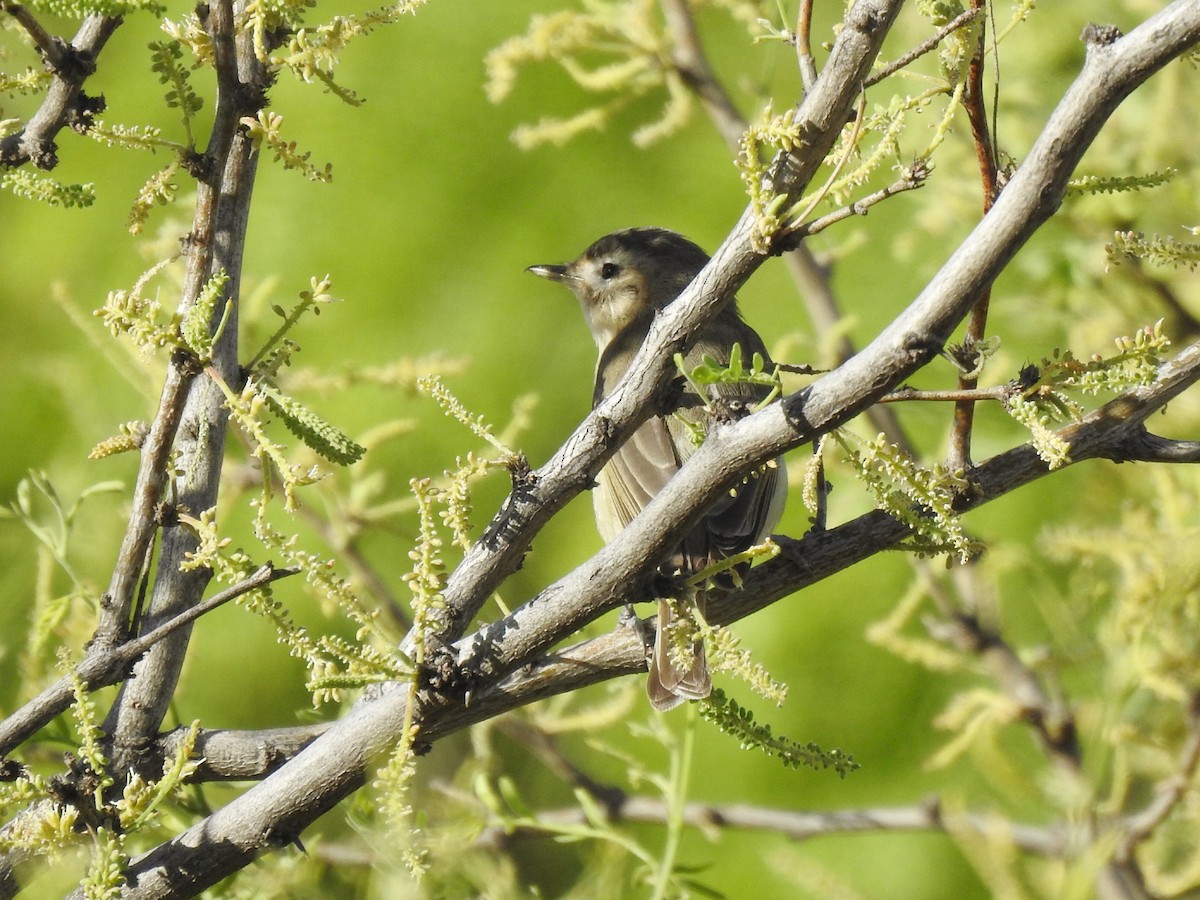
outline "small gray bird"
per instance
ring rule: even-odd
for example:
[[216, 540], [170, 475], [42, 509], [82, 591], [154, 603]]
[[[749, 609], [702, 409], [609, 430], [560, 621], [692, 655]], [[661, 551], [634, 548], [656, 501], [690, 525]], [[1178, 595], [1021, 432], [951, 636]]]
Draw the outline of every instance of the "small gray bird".
[[[534, 265], [527, 271], [564, 284], [576, 295], [599, 352], [593, 397], [593, 407], [614, 390], [646, 338], [655, 315], [673, 302], [710, 260], [706, 252], [676, 232], [657, 228], [633, 228], [601, 237], [577, 259], [565, 265]], [[597, 527], [605, 541], [611, 541], [652, 499], [696, 449], [696, 435], [706, 434], [717, 415], [756, 403], [769, 393], [769, 387], [743, 383], [721, 383], [708, 386], [703, 399], [690, 384], [680, 394], [675, 410], [649, 418], [601, 469], [593, 496]], [[778, 463], [755, 473], [710, 508], [698, 525], [686, 536], [668, 566], [692, 574], [760, 542], [777, 526], [786, 495], [786, 477]], [[671, 662], [665, 633], [673, 618], [670, 604], [660, 601], [655, 645], [646, 688], [653, 707], [667, 711], [688, 699], [705, 698], [712, 689], [703, 647], [696, 641], [692, 666], [682, 671]], [[742, 320], [733, 299], [696, 335], [684, 358], [689, 371], [707, 355], [727, 366], [735, 343], [747, 365], [757, 352], [771, 369], [769, 357], [760, 336]], [[702, 614], [706, 591], [698, 590], [695, 599]]]

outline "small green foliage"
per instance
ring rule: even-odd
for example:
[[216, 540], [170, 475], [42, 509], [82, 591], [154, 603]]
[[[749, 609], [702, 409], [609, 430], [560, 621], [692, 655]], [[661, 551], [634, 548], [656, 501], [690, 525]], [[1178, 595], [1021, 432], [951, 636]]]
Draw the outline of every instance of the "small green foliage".
[[536, 831], [553, 836], [564, 842], [592, 840], [611, 844], [640, 861], [647, 870], [654, 868], [656, 861], [652, 853], [633, 837], [622, 832], [606, 818], [601, 807], [582, 789], [575, 790], [575, 797], [584, 815], [585, 822], [566, 822], [538, 818], [536, 811], [522, 796], [518, 784], [511, 777], [502, 776], [493, 783], [484, 773], [478, 773], [473, 782], [475, 795], [487, 810], [510, 832], [519, 829]]
[[1051, 358], [1043, 360], [1037, 370], [1037, 383], [1013, 391], [1005, 398], [1004, 407], [1008, 414], [1031, 432], [1035, 449], [1048, 466], [1055, 469], [1070, 462], [1069, 447], [1053, 430], [1059, 425], [1081, 420], [1085, 411], [1064, 392], [1074, 390], [1087, 395], [1122, 391], [1152, 383], [1170, 342], [1163, 331], [1163, 323], [1161, 319], [1153, 325], [1143, 328], [1130, 337], [1116, 338], [1117, 353], [1107, 358], [1098, 354], [1086, 361], [1078, 360], [1071, 351], [1055, 350]]
[[[335, 636], [312, 637], [307, 630], [297, 624], [267, 586], [238, 597], [237, 604], [268, 620], [276, 630], [277, 639], [295, 657], [303, 660], [309, 671], [308, 687], [316, 703], [341, 700], [342, 691], [386, 680], [410, 678], [411, 670], [393, 653], [394, 639], [384, 641], [387, 649], [382, 652], [365, 643], [368, 637], [384, 637], [377, 626], [378, 612], [367, 610], [345, 580], [336, 575], [334, 561], [301, 548], [298, 535], [288, 536], [271, 528], [265, 517], [270, 497], [269, 482], [265, 482], [255, 524], [255, 536], [274, 557], [282, 559], [284, 565], [299, 569], [311, 587], [359, 626], [354, 642]], [[180, 519], [195, 532], [199, 544], [180, 567], [186, 570], [210, 568], [218, 581], [231, 586], [243, 580], [258, 567], [241, 548], [231, 549], [232, 541], [220, 534], [214, 510], [207, 510], [199, 518], [183, 515]]]
[[[984, 18], [977, 16], [974, 21], [946, 36], [939, 46], [938, 61], [943, 76], [950, 84], [957, 84], [964, 80], [967, 68], [979, 44], [979, 38]], [[933, 26], [940, 28], [947, 25], [965, 11], [963, 4], [957, 0], [922, 0], [917, 5], [917, 11], [928, 18]]]
[[1123, 176], [1083, 176], [1072, 179], [1068, 184], [1067, 195], [1071, 196], [1095, 194], [1129, 192], [1156, 187], [1173, 181], [1179, 174], [1177, 169], [1168, 167], [1162, 170], [1141, 175]]
[[163, 138], [160, 128], [149, 126], [133, 126], [113, 125], [97, 120], [87, 132], [88, 136], [106, 146], [148, 151], [153, 153], [160, 149], [171, 150], [171, 159], [165, 166], [150, 176], [139, 190], [129, 216], [129, 230], [131, 234], [140, 234], [154, 205], [167, 205], [175, 199], [180, 186], [174, 180], [182, 166], [184, 155], [189, 149], [183, 145]]
[[137, 12], [145, 12], [154, 17], [162, 16], [166, 10], [165, 5], [154, 0], [34, 0], [27, 4], [31, 9], [53, 15], [77, 19], [82, 19], [92, 15], [98, 15], [113, 18], [123, 18]]
[[[287, 39], [287, 43], [269, 55], [269, 63], [274, 67], [287, 69], [304, 82], [319, 81], [332, 93], [347, 103], [358, 107], [362, 102], [354, 92], [340, 85], [334, 80], [333, 73], [345, 49], [354, 39], [367, 35], [381, 26], [393, 23], [414, 12], [428, 0], [402, 0], [393, 4], [358, 15], [334, 16], [329, 22], [313, 27], [296, 28]], [[266, 49], [262, 41], [258, 18], [254, 19], [256, 40], [261, 59], [267, 60]], [[251, 4], [260, 16], [270, 4]]]
[[417, 673], [426, 656], [426, 641], [443, 627], [442, 614], [445, 608], [444, 590], [447, 570], [441, 551], [443, 541], [439, 534], [434, 509], [444, 496], [428, 479], [413, 478], [409, 484], [417, 503], [419, 532], [416, 545], [408, 554], [414, 568], [402, 577], [412, 595], [413, 626], [410, 632], [413, 640], [412, 658], [415, 665], [408, 677], [409, 695], [401, 741], [392, 753], [387, 765], [381, 769], [375, 783], [381, 814], [392, 838], [400, 847], [401, 858], [413, 877], [421, 877], [428, 869], [428, 855], [411, 801], [411, 788], [416, 769], [413, 745], [420, 728], [415, 722], [418, 684]]
[[[583, 8], [533, 16], [525, 34], [510, 38], [490, 52], [486, 58], [488, 98], [498, 104], [512, 93], [520, 69], [537, 63], [554, 62], [582, 91], [602, 98], [574, 115], [563, 118], [545, 117], [536, 124], [517, 127], [512, 138], [523, 150], [545, 143], [561, 145], [584, 131], [601, 130], [621, 111], [639, 99], [658, 93], [666, 94], [660, 117], [632, 131], [633, 143], [645, 147], [680, 130], [689, 120], [696, 101], [680, 70], [669, 63], [677, 51], [656, 0], [585, 0]], [[753, 31], [764, 12], [761, 4], [722, 0], [707, 4], [724, 9]]]
[[[85, 500], [97, 494], [120, 492], [125, 486], [117, 481], [100, 482], [84, 489], [73, 503], [67, 504], [58, 492], [46, 472], [34, 470], [17, 484], [16, 498], [7, 509], [0, 507], [0, 518], [12, 518], [20, 521], [49, 553], [57, 564], [70, 578], [74, 585], [81, 586], [81, 580], [68, 560], [70, 535]], [[44, 517], [38, 508], [43, 505], [49, 506], [50, 516]]]
[[172, 40], [186, 48], [193, 59], [193, 68], [206, 67], [213, 67], [215, 63], [211, 37], [195, 13], [191, 12], [184, 16], [178, 23], [168, 19], [162, 19], [161, 28]]
[[232, 418], [255, 443], [255, 456], [267, 467], [273, 466], [281, 478], [285, 499], [285, 508], [292, 512], [297, 506], [295, 492], [298, 488], [312, 484], [324, 477], [316, 466], [307, 467], [289, 462], [285, 453], [286, 447], [272, 440], [265, 429], [267, 420], [264, 409], [268, 402], [253, 380], [248, 379], [240, 394], [234, 394], [231, 389], [210, 370], [210, 375], [225, 394], [227, 407]]
[[418, 379], [418, 388], [433, 398], [448, 416], [455, 419], [468, 428], [477, 437], [487, 442], [499, 451], [503, 462], [515, 462], [520, 458], [520, 454], [508, 447], [494, 433], [493, 427], [487, 423], [482, 415], [472, 415], [461, 402], [446, 387], [439, 376], [431, 375]]
[[[771, 175], [773, 162], [781, 153], [796, 154], [803, 148], [804, 137], [793, 108], [774, 116], [769, 106], [764, 110], [761, 124], [751, 125], [743, 135], [736, 162], [756, 217], [755, 246], [766, 253], [773, 239], [799, 227], [822, 202], [849, 203], [854, 190], [864, 186], [886, 161], [892, 160], [905, 180], [919, 184], [927, 177], [931, 166], [928, 158], [942, 139], [942, 132], [950, 126], [947, 120], [926, 149], [908, 164], [901, 164], [899, 141], [911, 113], [921, 113], [937, 95], [951, 93], [948, 87], [938, 87], [916, 96], [893, 97], [887, 107], [877, 107], [872, 116], [866, 116], [862, 103], [854, 118], [843, 130], [837, 143], [825, 161], [833, 170], [824, 183], [814, 191], [796, 200], [775, 191]], [[848, 173], [841, 174], [852, 157], [860, 160]]]
[[806, 766], [814, 769], [833, 768], [841, 778], [861, 767], [851, 756], [838, 749], [824, 751], [814, 743], [800, 744], [782, 736], [775, 736], [770, 726], [757, 723], [751, 711], [742, 707], [720, 689], [714, 689], [710, 697], [698, 704], [701, 717], [722, 732], [737, 738], [742, 749], [754, 749], [776, 758], [787, 768]]
[[659, 601], [671, 605], [673, 613], [659, 640], [664, 640], [671, 666], [680, 671], [688, 671], [692, 666], [703, 636], [702, 617], [689, 591], [686, 596], [678, 598], [664, 598]]
[[1112, 241], [1104, 246], [1109, 267], [1119, 265], [1128, 260], [1142, 260], [1160, 266], [1194, 270], [1200, 261], [1200, 243], [1190, 243], [1158, 235], [1148, 237], [1141, 232], [1119, 231], [1114, 233]]
[[1108, 357], [1097, 355], [1086, 361], [1077, 360], [1070, 351], [1055, 350], [1052, 359], [1042, 361], [1039, 371], [1042, 380], [1065, 389], [1077, 389], [1090, 396], [1105, 391], [1117, 392], [1151, 384], [1155, 378], [1166, 351], [1172, 343], [1163, 331], [1163, 319], [1130, 335], [1115, 338], [1117, 350], [1115, 355]]
[[[378, 807], [391, 840], [398, 849], [400, 857], [410, 874], [419, 879], [428, 871], [429, 861], [424, 834], [412, 804], [412, 790], [416, 772], [416, 758], [412, 748], [418, 733], [418, 727], [409, 723], [399, 743], [390, 756], [386, 765], [380, 768], [373, 785], [378, 799]], [[413, 705], [411, 698], [406, 712], [411, 716]]]
[[0, 802], [6, 807], [26, 806], [31, 813], [20, 816], [0, 834], [0, 851], [19, 850], [41, 856], [52, 857], [66, 848], [78, 845], [79, 838], [78, 825], [79, 811], [76, 806], [50, 802], [51, 789], [47, 781], [33, 773], [28, 773], [10, 785], [0, 783]]
[[310, 289], [299, 293], [300, 301], [288, 313], [280, 305], [273, 305], [271, 310], [284, 320], [244, 368], [271, 378], [284, 366], [289, 364], [292, 354], [299, 349], [295, 343], [284, 341], [285, 336], [298, 322], [304, 313], [310, 311], [319, 316], [321, 304], [340, 302], [329, 293], [332, 283], [327, 274], [322, 280], [314, 276], [310, 278]]
[[77, 755], [95, 777], [94, 785], [96, 809], [103, 807], [102, 791], [113, 783], [112, 778], [106, 772], [108, 760], [101, 747], [105, 736], [101, 726], [101, 716], [86, 686], [64, 653], [59, 656], [59, 666], [67, 674], [72, 686], [74, 701], [70, 708], [72, 718], [76, 727], [79, 744]]
[[944, 769], [982, 743], [991, 743], [1000, 728], [1019, 720], [1023, 711], [1014, 698], [1002, 691], [981, 687], [962, 692], [952, 697], [944, 711], [934, 721], [935, 726], [953, 734], [952, 738], [934, 754], [927, 764], [930, 769]]
[[855, 437], [844, 429], [831, 433], [864, 483], [875, 497], [878, 506], [909, 526], [916, 540], [914, 547], [921, 554], [940, 552], [953, 553], [964, 563], [980, 553], [979, 545], [967, 537], [954, 506], [956, 499], [968, 484], [962, 477], [948, 471], [940, 464], [927, 468], [921, 466], [898, 446], [889, 443], [882, 433], [870, 441]]
[[31, 67], [19, 74], [0, 73], [0, 93], [10, 96], [19, 95], [27, 95], [41, 92], [48, 87], [53, 77], [52, 73], [44, 69], [35, 69]]
[[[902, 158], [900, 139], [905, 133], [910, 117], [923, 115], [937, 97], [948, 96], [953, 100], [956, 96], [946, 87], [940, 86], [916, 95], [892, 96], [886, 106], [877, 105], [870, 114], [858, 113], [862, 120], [843, 130], [839, 140], [826, 162], [855, 158], [859, 160], [851, 170], [832, 181], [825, 191], [831, 201], [838, 204], [848, 203], [852, 198], [852, 192], [864, 186], [889, 161], [897, 168], [915, 169], [918, 161], [925, 165], [932, 150], [941, 140], [936, 135], [928, 148], [918, 155], [917, 162], [909, 161], [906, 166]], [[948, 120], [942, 127], [949, 128]], [[796, 206], [808, 203], [807, 199]], [[948, 108], [954, 109], [952, 101]]]
[[[437, 351], [425, 355], [399, 357], [378, 366], [345, 367], [331, 372], [316, 372], [309, 370], [289, 373], [288, 385], [300, 385], [307, 389], [323, 393], [336, 393], [358, 385], [367, 385], [395, 389], [407, 395], [419, 393], [418, 381], [424, 376], [433, 373], [444, 377], [462, 374], [467, 368], [467, 359], [460, 357], [451, 357]], [[272, 375], [271, 361], [277, 354], [273, 349], [256, 368], [265, 375]], [[286, 359], [296, 350], [294, 344], [290, 351], [283, 351], [279, 354]], [[532, 400], [527, 395], [517, 401], [526, 407]]]
[[395, 650], [399, 640], [381, 627], [378, 609], [368, 609], [349, 583], [337, 573], [334, 560], [304, 549], [295, 535], [289, 536], [270, 527], [265, 516], [269, 498], [269, 485], [264, 485], [264, 493], [258, 504], [259, 513], [255, 523], [255, 535], [268, 551], [282, 559], [285, 565], [299, 569], [308, 584], [322, 600], [336, 608], [358, 627], [352, 642], [335, 635], [323, 635], [313, 640], [305, 629], [297, 626], [278, 602], [268, 596], [253, 611], [272, 620], [283, 643], [287, 644], [292, 655], [304, 660], [310, 671], [306, 688], [312, 692], [314, 704], [341, 701], [344, 691], [359, 689], [369, 684], [410, 679], [414, 670]]
[[434, 513], [435, 505], [442, 499], [442, 495], [427, 478], [415, 478], [410, 481], [410, 487], [418, 503], [419, 529], [417, 545], [407, 553], [413, 564], [413, 569], [402, 578], [412, 594], [414, 618], [413, 634], [416, 641], [415, 659], [419, 666], [424, 657], [424, 640], [431, 631], [437, 630], [444, 607], [443, 591], [445, 586], [446, 568], [441, 551], [443, 540], [439, 535]]
[[831, 439], [828, 433], [819, 438], [812, 455], [805, 465], [802, 483], [801, 499], [806, 509], [814, 518], [821, 514], [821, 493], [827, 490], [824, 473], [823, 457], [828, 443]]
[[711, 355], [705, 354], [699, 364], [688, 371], [682, 354], [676, 354], [674, 359], [678, 370], [692, 385], [703, 399], [709, 395], [703, 388], [715, 384], [747, 384], [771, 387], [771, 394], [757, 405], [759, 409], [771, 402], [781, 391], [780, 373], [777, 367], [767, 371], [764, 357], [759, 353], [753, 353], [750, 369], [745, 368], [743, 361], [743, 351], [740, 343], [734, 343], [731, 348], [728, 365], [722, 365]]
[[764, 666], [754, 660], [749, 652], [740, 646], [740, 639], [729, 629], [704, 623], [702, 627], [705, 650], [712, 670], [736, 676], [748, 684], [755, 693], [779, 706], [783, 706], [788, 690], [787, 685], [774, 679]]
[[766, 249], [771, 239], [787, 226], [787, 216], [783, 209], [787, 202], [787, 197], [774, 192], [769, 183], [768, 172], [769, 160], [779, 152], [795, 153], [803, 143], [803, 135], [795, 117], [796, 109], [789, 109], [778, 115], [774, 115], [770, 106], [764, 108], [760, 124], [751, 124], [743, 134], [736, 163], [749, 197], [756, 221], [756, 244], [761, 251]]
[[184, 150], [183, 145], [162, 138], [162, 129], [152, 126], [128, 126], [108, 123], [98, 120], [87, 131], [88, 136], [106, 146], [143, 150], [154, 152], [159, 149]]
[[296, 142], [286, 142], [280, 135], [283, 120], [282, 116], [266, 109], [259, 109], [257, 118], [244, 117], [241, 121], [251, 139], [258, 145], [265, 143], [274, 151], [274, 161], [281, 161], [285, 169], [301, 171], [309, 180], [329, 183], [332, 179], [332, 166], [328, 163], [320, 169], [308, 161], [312, 152], [298, 153]]
[[130, 233], [136, 235], [142, 232], [154, 205], [167, 205], [174, 201], [178, 193], [179, 186], [174, 180], [182, 164], [179, 157], [175, 157], [165, 166], [150, 176], [140, 189], [129, 214], [128, 229]]
[[104, 324], [114, 336], [127, 335], [133, 343], [142, 353], [147, 355], [156, 350], [179, 346], [178, 319], [174, 316], [164, 322], [162, 305], [156, 297], [144, 297], [143, 293], [150, 281], [174, 261], [174, 257], [159, 262], [142, 274], [129, 291], [118, 290], [109, 292], [104, 306], [94, 311], [94, 315], [102, 318]]
[[870, 642], [886, 649], [899, 658], [938, 673], [949, 673], [969, 670], [972, 661], [963, 654], [946, 646], [943, 642], [932, 639], [926, 634], [915, 636], [908, 631], [925, 607], [928, 593], [921, 581], [914, 581], [894, 608], [885, 618], [874, 623], [867, 629], [866, 637]]
[[255, 387], [256, 394], [264, 398], [273, 411], [281, 418], [289, 431], [299, 438], [310, 448], [329, 461], [341, 465], [350, 465], [362, 458], [367, 449], [352, 440], [341, 431], [321, 418], [298, 401], [284, 394], [276, 388], [264, 382], [258, 382]]
[[200, 720], [194, 720], [181, 741], [172, 759], [168, 761], [162, 778], [156, 781], [149, 782], [136, 772], [126, 783], [116, 807], [122, 829], [127, 832], [137, 831], [155, 818], [162, 805], [182, 788], [199, 766], [199, 761], [193, 757], [195, 744], [200, 732]]
[[[750, 369], [746, 369], [743, 360], [743, 352], [740, 344], [736, 343], [731, 347], [729, 364], [723, 365], [710, 355], [705, 354], [700, 362], [689, 370], [682, 352], [674, 355], [675, 368], [690, 385], [695, 393], [710, 411], [713, 406], [711, 393], [705, 388], [715, 384], [746, 384], [770, 387], [770, 393], [755, 405], [754, 411], [763, 408], [774, 400], [783, 391], [778, 367], [766, 372], [766, 362], [760, 353], [754, 353]], [[703, 444], [706, 434], [705, 425], [695, 421], [683, 411], [676, 411], [673, 416], [689, 433], [689, 439], [697, 447]]]
[[125, 870], [129, 860], [124, 851], [125, 835], [102, 826], [94, 829], [92, 854], [86, 874], [80, 883], [85, 900], [116, 900], [122, 895], [125, 884]]
[[188, 309], [181, 322], [180, 331], [184, 343], [201, 363], [206, 363], [211, 360], [213, 347], [222, 330], [231, 310], [232, 299], [226, 300], [223, 316], [215, 331], [210, 331], [217, 304], [224, 292], [230, 276], [224, 269], [220, 269], [205, 282], [193, 304]]
[[[1128, 507], [1122, 521], [1059, 529], [1046, 536], [1047, 553], [1084, 579], [1084, 595], [1105, 612], [1096, 634], [1104, 657], [1104, 671], [1120, 685], [1118, 696], [1130, 698], [1129, 718], [1148, 720], [1163, 714], [1154, 704], [1191, 705], [1200, 694], [1200, 572], [1189, 550], [1200, 536], [1198, 490], [1190, 471], [1160, 469], [1148, 474], [1150, 493], [1145, 504]], [[1141, 742], [1152, 732], [1149, 725], [1130, 738]]]
[[144, 441], [150, 427], [145, 421], [135, 420], [120, 425], [118, 434], [102, 441], [95, 445], [88, 455], [88, 459], [101, 459], [121, 453], [139, 449]]
[[1082, 410], [1064, 395], [1050, 389], [1044, 389], [1028, 396], [1019, 394], [1009, 396], [1003, 406], [1010, 416], [1030, 432], [1035, 451], [1051, 470], [1070, 464], [1070, 445], [1055, 433], [1055, 428], [1066, 422], [1077, 421], [1082, 417]]
[[1016, 0], [1012, 5], [1012, 10], [1009, 21], [1006, 25], [997, 29], [993, 43], [998, 45], [1021, 24], [1027, 20], [1037, 6], [1038, 0]]
[[60, 207], [90, 207], [96, 198], [93, 184], [64, 184], [46, 176], [26, 169], [7, 168], [0, 171], [0, 188], [7, 189], [17, 196]]
[[192, 89], [190, 83], [190, 71], [182, 64], [183, 48], [179, 41], [169, 40], [149, 43], [151, 54], [151, 68], [158, 76], [159, 82], [168, 88], [164, 98], [167, 106], [171, 108], [179, 109], [186, 137], [186, 145], [190, 148], [195, 146], [192, 124], [195, 114], [202, 108], [203, 100]]

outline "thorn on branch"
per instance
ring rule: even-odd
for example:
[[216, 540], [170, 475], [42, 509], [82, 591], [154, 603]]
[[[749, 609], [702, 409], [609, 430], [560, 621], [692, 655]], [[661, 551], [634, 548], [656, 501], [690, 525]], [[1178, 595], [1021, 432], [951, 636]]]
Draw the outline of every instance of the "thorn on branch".
[[1112, 24], [1100, 24], [1090, 23], [1082, 29], [1080, 38], [1087, 46], [1089, 53], [1092, 49], [1109, 46], [1119, 40], [1124, 35], [1117, 26]]
[[74, 84], [82, 84], [85, 80], [96, 72], [97, 66], [95, 55], [92, 51], [84, 49], [77, 49], [58, 38], [53, 39], [61, 46], [62, 52], [58, 59], [52, 63], [55, 74], [65, 81]]
[[1, 161], [7, 164], [17, 163], [21, 162], [21, 151], [23, 150], [34, 167], [47, 172], [58, 166], [57, 145], [52, 139], [31, 139], [17, 145], [16, 155], [7, 154]]
[[425, 660], [417, 667], [416, 674], [418, 690], [429, 693], [441, 698], [463, 703], [469, 695], [474, 677], [458, 665], [453, 650], [432, 635], [428, 635], [426, 639]]
[[526, 456], [523, 452], [518, 451], [505, 461], [505, 466], [510, 475], [513, 492], [520, 491], [527, 493], [536, 485], [538, 480], [530, 465]]
[[781, 372], [800, 375], [811, 376], [826, 374], [832, 370], [828, 369], [819, 369], [807, 364], [790, 364], [778, 363], [777, 367]]
[[189, 149], [182, 157], [181, 164], [185, 171], [198, 181], [207, 182], [211, 179], [215, 169], [214, 160], [211, 156]]

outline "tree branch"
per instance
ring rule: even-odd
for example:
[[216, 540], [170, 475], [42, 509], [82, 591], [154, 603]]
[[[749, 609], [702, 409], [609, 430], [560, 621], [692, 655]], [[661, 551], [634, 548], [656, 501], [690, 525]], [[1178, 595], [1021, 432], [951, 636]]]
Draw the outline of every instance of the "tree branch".
[[[14, 167], [29, 161], [39, 169], [51, 170], [58, 164], [57, 147], [54, 140], [59, 131], [68, 125], [89, 123], [94, 109], [86, 104], [81, 85], [95, 70], [95, 60], [113, 33], [122, 24], [122, 19], [93, 15], [85, 19], [66, 51], [58, 55], [54, 80], [38, 110], [21, 130], [0, 139], [0, 166]], [[66, 59], [72, 59], [73, 65], [65, 65]], [[59, 40], [51, 38], [51, 44]]]
[[672, 39], [672, 52], [671, 61], [677, 73], [698, 97], [726, 144], [736, 153], [746, 127], [744, 119], [712, 70], [697, 34], [692, 13], [685, 0], [660, 0], [667, 27]]
[[[917, 806], [819, 812], [803, 812], [739, 804], [722, 805], [695, 803], [686, 804], [683, 811], [683, 824], [708, 833], [727, 828], [771, 832], [796, 841], [846, 834], [889, 832], [957, 832], [967, 829], [983, 834], [991, 830], [993, 823], [988, 817], [974, 814], [945, 814], [938, 802], [934, 801]], [[491, 826], [481, 833], [475, 843], [483, 848], [501, 848], [514, 839], [544, 837], [558, 827], [587, 824], [585, 812], [577, 807], [539, 812], [536, 819], [548, 827], [522, 826], [510, 831], [503, 826]], [[1010, 826], [1011, 841], [1020, 849], [1040, 856], [1057, 857], [1064, 852], [1064, 840], [1058, 828], [1018, 824]], [[609, 811], [614, 821], [661, 825], [667, 823], [670, 812], [666, 801], [652, 797], [630, 796], [623, 799], [617, 808]]]
[[[250, 33], [237, 34], [233, 0], [218, 0], [207, 7], [218, 83], [213, 132], [205, 155], [213, 175], [199, 182], [193, 229], [188, 242], [188, 262], [181, 306], [183, 316], [213, 277], [223, 272], [228, 277], [223, 297], [231, 306], [224, 328], [214, 346], [212, 365], [227, 384], [237, 384], [241, 378], [237, 358], [239, 293], [243, 250], [258, 159], [252, 140], [239, 130], [241, 117], [254, 114], [264, 99], [266, 72], [254, 57]], [[136, 665], [105, 720], [114, 771], [140, 771], [147, 753], [166, 713], [186, 654], [191, 628], [183, 628], [159, 644]], [[223, 459], [227, 419], [223, 392], [208, 377], [190, 381], [176, 442], [181, 474], [174, 481], [173, 492], [177, 506], [196, 516], [216, 505]], [[145, 622], [146, 628], [198, 602], [212, 573], [207, 570], [183, 571], [180, 566], [197, 545], [196, 536], [183, 523], [172, 521], [163, 528], [160, 556]], [[131, 532], [146, 528], [135, 516], [130, 523]], [[219, 302], [211, 327], [215, 328], [224, 310]], [[150, 475], [158, 479], [165, 478], [165, 468]]]
[[[127, 676], [129, 667], [161, 640], [216, 608], [240, 596], [297, 573], [296, 569], [275, 569], [268, 562], [244, 580], [214, 595], [196, 606], [185, 609], [147, 632], [120, 645], [95, 648], [75, 667], [74, 674], [89, 691], [117, 683]], [[0, 722], [0, 757], [5, 756], [70, 706], [74, 698], [72, 678], [64, 677]]]
[[981, 14], [982, 9], [977, 7], [965, 11], [943, 26], [932, 36], [891, 63], [872, 74], [864, 83], [864, 87], [874, 86], [907, 66], [927, 53], [937, 48], [946, 37], [969, 23]]
[[62, 41], [48, 32], [28, 9], [20, 4], [4, 2], [0, 7], [5, 12], [13, 16], [31, 38], [45, 61], [53, 69], [57, 70], [61, 67], [66, 55], [66, 49]]
[[[999, 191], [997, 154], [988, 125], [985, 101], [983, 95], [983, 77], [986, 47], [986, 28], [981, 26], [967, 73], [966, 88], [962, 102], [970, 122], [980, 175], [982, 191], [982, 213], [986, 216], [991, 209]], [[971, 465], [971, 442], [974, 419], [974, 401], [965, 398], [956, 404], [947, 465], [952, 470], [964, 470]], [[985, 339], [991, 289], [989, 284], [982, 289], [970, 314], [964, 342], [971, 349]], [[978, 379], [974, 374], [959, 376], [959, 390], [970, 391], [977, 387]], [[973, 11], [978, 14], [984, 10], [984, 0], [971, 0]]]

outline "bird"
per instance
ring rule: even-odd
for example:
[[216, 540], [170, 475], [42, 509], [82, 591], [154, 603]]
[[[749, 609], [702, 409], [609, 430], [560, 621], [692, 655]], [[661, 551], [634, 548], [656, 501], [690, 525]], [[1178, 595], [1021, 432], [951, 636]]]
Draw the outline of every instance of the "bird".
[[[709, 261], [708, 254], [685, 236], [664, 228], [638, 227], [613, 232], [593, 242], [574, 262], [529, 266], [528, 272], [565, 285], [577, 298], [598, 352], [592, 401], [593, 409], [616, 388], [645, 340], [655, 317], [673, 303]], [[687, 379], [683, 390], [673, 394], [666, 406], [639, 427], [599, 471], [592, 497], [598, 530], [606, 543], [611, 542], [673, 477], [715, 422], [733, 410], [748, 408], [768, 397], [770, 386], [740, 382], [722, 382], [701, 386]], [[667, 570], [695, 574], [762, 541], [778, 524], [786, 496], [786, 475], [776, 460], [752, 474], [709, 508], [666, 563]], [[703, 699], [711, 693], [711, 678], [702, 642], [693, 640], [693, 658], [683, 670], [672, 661], [666, 632], [676, 616], [669, 601], [659, 600], [654, 648], [649, 661], [647, 691], [652, 707], [664, 712], [690, 699]], [[774, 368], [762, 338], [743, 321], [733, 297], [694, 335], [683, 356], [688, 372], [707, 358], [724, 368], [736, 352], [747, 361], [760, 354], [767, 372]], [[727, 579], [723, 586], [714, 581], [696, 590], [693, 598], [702, 616], [708, 594], [731, 587]]]

